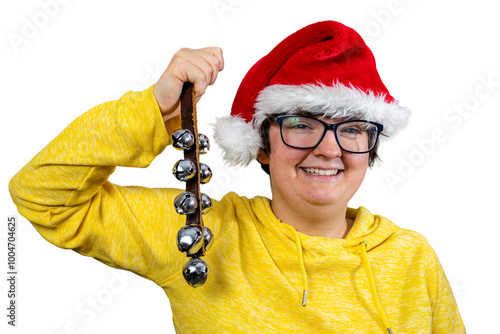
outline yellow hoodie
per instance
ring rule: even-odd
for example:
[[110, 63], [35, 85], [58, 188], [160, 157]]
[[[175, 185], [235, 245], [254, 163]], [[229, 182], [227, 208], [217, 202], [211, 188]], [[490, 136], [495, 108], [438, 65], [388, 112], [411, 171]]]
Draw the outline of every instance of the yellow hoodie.
[[180, 333], [386, 333], [390, 326], [392, 333], [465, 333], [464, 327], [448, 282], [436, 255], [425, 239], [416, 232], [401, 229], [385, 218], [372, 215], [366, 208], [348, 209], [347, 215], [356, 221], [345, 240], [308, 236], [279, 221], [271, 211], [268, 199], [261, 197], [249, 199], [230, 193], [223, 197], [204, 218], [204, 222], [214, 233], [213, 245], [204, 258], [210, 269], [209, 278], [203, 286], [195, 289], [187, 285], [180, 271], [187, 258], [177, 250], [176, 233], [186, 220], [173, 209], [173, 200], [180, 190], [117, 186], [106, 181], [116, 166], [147, 167], [170, 142], [169, 132], [179, 127], [179, 118], [170, 120], [166, 130], [151, 87], [143, 92], [129, 92], [120, 99], [97, 106], [78, 118], [26, 165], [10, 182], [9, 188], [20, 213], [30, 221], [44, 238], [56, 245], [97, 259], [113, 267], [129, 270], [153, 281], [164, 289], [170, 300], [175, 328]]

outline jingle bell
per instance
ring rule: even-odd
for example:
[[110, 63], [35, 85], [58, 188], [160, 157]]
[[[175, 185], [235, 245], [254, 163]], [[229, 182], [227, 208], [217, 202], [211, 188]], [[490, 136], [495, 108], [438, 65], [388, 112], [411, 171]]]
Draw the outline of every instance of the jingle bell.
[[187, 261], [183, 267], [182, 273], [185, 279], [188, 284], [195, 288], [201, 286], [206, 282], [208, 274], [208, 269], [207, 265], [204, 261], [199, 258], [191, 258], [188, 262]]
[[174, 202], [174, 206], [178, 214], [186, 215], [191, 214], [195, 212], [198, 206], [198, 203], [196, 198], [194, 194], [190, 192], [184, 192], [180, 194], [175, 198]]
[[202, 238], [202, 233], [200, 228], [196, 226], [184, 226], [178, 231], [177, 238], [177, 242], [178, 248], [181, 252], [186, 253], [189, 255], [192, 255], [198, 252], [202, 247], [205, 240], [205, 232]]
[[188, 159], [184, 159], [177, 161], [177, 162], [174, 166], [172, 171], [175, 177], [180, 181], [186, 182], [187, 181], [191, 179], [195, 176], [197, 171], [196, 166], [196, 165], [192, 160]]
[[[204, 251], [208, 251], [211, 247], [211, 242], [213, 238], [213, 234], [209, 228], [205, 226], [203, 228], [203, 235]], [[187, 253], [188, 256], [196, 257], [200, 257], [204, 255], [204, 253], [202, 249], [200, 248], [198, 252], [194, 254], [192, 253]], [[200, 229], [201, 231], [201, 226]]]
[[209, 182], [212, 176], [212, 172], [209, 166], [203, 163], [200, 163], [200, 182], [201, 184], [205, 184]]
[[208, 152], [210, 148], [210, 145], [208, 137], [205, 135], [200, 133], [198, 137], [199, 137], [199, 152], [200, 154], [204, 154]]
[[175, 131], [174, 132], [171, 136], [173, 143], [173, 147], [179, 150], [186, 150], [190, 148], [191, 148], [195, 141], [194, 136], [190, 130], [184, 129], [179, 129]]
[[205, 251], [208, 251], [211, 247], [211, 242], [213, 237], [213, 233], [212, 232], [208, 227], [204, 226], [203, 229], [203, 236]]
[[201, 200], [202, 214], [206, 214], [207, 213], [211, 210], [212, 206], [212, 202], [209, 196], [203, 193], [201, 193]]

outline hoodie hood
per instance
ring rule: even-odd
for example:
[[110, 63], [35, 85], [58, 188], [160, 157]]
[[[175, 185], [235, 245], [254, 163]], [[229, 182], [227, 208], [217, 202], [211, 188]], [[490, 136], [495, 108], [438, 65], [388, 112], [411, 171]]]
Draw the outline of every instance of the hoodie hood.
[[[333, 239], [324, 237], [310, 236], [297, 231], [304, 253], [319, 258], [340, 252], [359, 253], [358, 248], [360, 242], [366, 241], [366, 250], [370, 251], [374, 248], [383, 243], [393, 234], [400, 229], [397, 225], [382, 216], [374, 215], [364, 207], [359, 207], [358, 209], [348, 208], [347, 210], [346, 217], [354, 220], [354, 224], [345, 239]], [[261, 198], [264, 202], [264, 211], [259, 212], [259, 209], [263, 207], [259, 205], [253, 208], [258, 214], [258, 221], [267, 223], [261, 227], [262, 236], [267, 236], [262, 240], [267, 244], [274, 241], [274, 236], [282, 238], [283, 234], [289, 239], [295, 243], [295, 235], [284, 225], [291, 226], [280, 221], [274, 214], [271, 209], [269, 200], [265, 198]]]
[[[367, 253], [375, 249], [382, 244], [398, 231], [399, 227], [384, 217], [371, 214], [366, 208], [362, 207], [357, 209], [347, 208], [346, 217], [354, 220], [354, 224], [345, 239], [334, 239], [323, 237], [311, 236], [298, 232], [291, 226], [280, 221], [272, 212], [269, 200], [263, 199], [264, 205], [254, 207], [259, 222], [268, 222], [258, 227], [264, 243], [276, 265], [285, 277], [290, 280], [291, 284], [297, 287], [301, 297], [302, 306], [306, 306], [310, 280], [314, 279], [314, 273], [320, 266], [326, 267], [330, 262], [333, 268], [336, 265], [342, 265], [346, 262], [352, 262], [352, 256], [357, 257], [366, 274], [369, 284], [369, 290], [380, 317], [388, 332], [392, 333], [391, 327], [384, 310], [379, 300], [369, 260]], [[288, 243], [283, 243], [283, 238], [289, 239]], [[259, 213], [261, 207], [265, 209]]]

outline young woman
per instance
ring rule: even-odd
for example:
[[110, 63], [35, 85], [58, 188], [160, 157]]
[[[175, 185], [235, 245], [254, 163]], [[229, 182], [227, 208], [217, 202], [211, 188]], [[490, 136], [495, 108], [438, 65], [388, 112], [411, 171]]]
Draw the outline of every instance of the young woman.
[[194, 289], [185, 282], [180, 271], [187, 258], [177, 250], [176, 233], [186, 220], [176, 213], [172, 203], [181, 190], [117, 186], [106, 180], [117, 166], [146, 167], [172, 142], [170, 136], [179, 126], [179, 98], [184, 82], [192, 82], [199, 99], [225, 65], [220, 48], [178, 51], [156, 85], [144, 91], [126, 93], [121, 99], [97, 106], [74, 121], [15, 176], [10, 183], [11, 194], [20, 211], [49, 242], [97, 259], [113, 267], [129, 270], [153, 281], [164, 289], [170, 300], [177, 333], [242, 333], [465, 333], [464, 327], [449, 285], [436, 255], [424, 238], [417, 233], [400, 228], [384, 217], [373, 215], [365, 208], [350, 209], [347, 204], [361, 184], [367, 169], [375, 161], [379, 137], [392, 137], [407, 124], [409, 112], [391, 96], [379, 77], [372, 53], [355, 31], [337, 22], [327, 21], [310, 25], [289, 36], [252, 67], [244, 79], [235, 98], [231, 115], [217, 120], [215, 137], [229, 163], [245, 165], [257, 158], [270, 176], [272, 198], [257, 197], [248, 199], [231, 192], [213, 204], [213, 209], [204, 216], [204, 221], [214, 234], [211, 247], [204, 257], [210, 268], [210, 276], [204, 285]]

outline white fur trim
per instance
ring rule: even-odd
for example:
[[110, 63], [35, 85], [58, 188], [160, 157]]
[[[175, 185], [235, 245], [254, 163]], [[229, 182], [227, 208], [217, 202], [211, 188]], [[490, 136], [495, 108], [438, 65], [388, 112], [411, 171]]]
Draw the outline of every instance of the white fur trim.
[[304, 85], [300, 86], [288, 85], [276, 85], [268, 86], [260, 92], [255, 104], [255, 112], [252, 123], [247, 123], [242, 117], [228, 116], [217, 118], [214, 127], [214, 138], [217, 143], [224, 151], [224, 160], [231, 165], [247, 165], [256, 158], [259, 150], [262, 146], [262, 141], [259, 130], [263, 122], [270, 116], [284, 114], [293, 114], [299, 111], [303, 111], [324, 117], [333, 118], [357, 118], [380, 123], [384, 125], [383, 135], [390, 137], [394, 136], [408, 124], [410, 113], [408, 109], [399, 106], [398, 102], [389, 103], [384, 100], [384, 96], [377, 96], [371, 92], [367, 93], [354, 87], [348, 87], [341, 84], [332, 86], [318, 85]]
[[319, 85], [276, 85], [268, 86], [260, 92], [255, 104], [254, 127], [258, 129], [264, 120], [270, 116], [281, 114], [293, 114], [300, 110], [330, 118], [357, 118], [380, 123], [384, 125], [383, 134], [390, 137], [395, 135], [403, 129], [408, 124], [410, 113], [408, 109], [399, 106], [398, 102], [389, 103], [384, 100], [384, 96], [377, 96], [371, 92], [367, 93], [354, 87], [349, 87], [339, 84], [333, 86]]
[[227, 116], [217, 118], [214, 126], [214, 138], [217, 143], [224, 151], [224, 160], [231, 165], [241, 165], [246, 166], [254, 159], [256, 159], [258, 152], [261, 147], [261, 138], [258, 130], [254, 129], [250, 123], [239, 117]]

